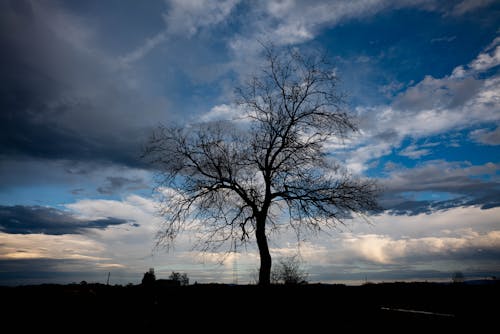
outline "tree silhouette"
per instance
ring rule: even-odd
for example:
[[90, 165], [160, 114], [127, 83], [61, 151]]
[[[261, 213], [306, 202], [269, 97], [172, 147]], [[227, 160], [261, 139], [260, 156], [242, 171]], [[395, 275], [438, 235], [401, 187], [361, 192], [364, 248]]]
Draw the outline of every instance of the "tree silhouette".
[[144, 273], [142, 281], [142, 285], [145, 286], [151, 286], [155, 283], [156, 279], [156, 277], [154, 273], [154, 269], [152, 268], [150, 268], [148, 272]]
[[287, 285], [291, 285], [307, 283], [307, 277], [308, 275], [305, 270], [301, 267], [301, 263], [297, 257], [298, 256], [292, 256], [279, 259], [277, 264], [273, 266], [271, 273], [271, 281], [274, 283], [281, 283]]
[[178, 272], [172, 272], [169, 278], [171, 280], [180, 283], [178, 284], [184, 286], [189, 285], [189, 278], [186, 272], [182, 274]]
[[300, 232], [303, 228], [315, 231], [334, 227], [355, 212], [360, 213], [376, 208], [377, 188], [373, 182], [354, 177], [326, 152], [325, 143], [340, 144], [347, 135], [356, 129], [354, 122], [343, 109], [343, 96], [338, 93], [336, 73], [325, 59], [315, 54], [305, 56], [294, 50], [280, 51], [264, 45], [266, 64], [262, 72], [237, 90], [239, 107], [243, 112], [238, 120], [199, 123], [181, 127], [160, 127], [153, 133], [144, 154], [159, 170], [159, 189], [162, 205], [160, 212], [165, 218], [165, 224], [158, 234], [158, 244], [169, 247], [177, 235], [185, 228], [195, 229], [200, 237], [198, 245], [202, 250], [212, 250], [224, 245], [234, 245], [234, 239], [245, 243], [255, 234], [260, 256], [259, 285], [269, 285], [272, 262], [268, 244], [268, 232], [285, 224]]

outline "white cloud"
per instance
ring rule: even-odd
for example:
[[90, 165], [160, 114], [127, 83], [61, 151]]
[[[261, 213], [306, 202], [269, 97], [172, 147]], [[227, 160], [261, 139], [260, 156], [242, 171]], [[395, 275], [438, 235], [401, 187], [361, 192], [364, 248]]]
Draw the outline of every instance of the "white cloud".
[[448, 210], [436, 212], [431, 215], [423, 214], [412, 216], [394, 216], [386, 214], [370, 217], [371, 225], [366, 224], [363, 220], [349, 221], [347, 227], [350, 232], [334, 233], [335, 238], [323, 236], [301, 244], [301, 253], [308, 263], [330, 264], [354, 261], [358, 259], [379, 263], [397, 263], [410, 265], [415, 258], [419, 258], [430, 263], [435, 259], [451, 257], [461, 252], [470, 252], [474, 254], [477, 249], [493, 249], [500, 252], [500, 234], [497, 223], [497, 218], [500, 213], [500, 208], [485, 210], [475, 207], [459, 207]]
[[463, 236], [465, 232], [471, 229], [474, 233], [485, 234], [498, 229], [498, 215], [500, 212], [500, 208], [494, 208], [487, 210], [483, 210], [478, 207], [473, 206], [469, 207], [457, 207], [447, 210], [437, 211], [430, 214], [423, 213], [418, 215], [410, 216], [396, 216], [385, 214], [371, 217], [373, 225], [367, 225], [357, 224], [353, 229], [356, 234], [371, 234], [386, 235], [393, 239], [402, 239], [409, 238], [416, 239], [430, 237], [459, 237]]
[[496, 48], [496, 46], [500, 45], [500, 36], [498, 37], [496, 37], [484, 50], [485, 52], [489, 52]]
[[454, 69], [452, 73], [451, 78], [461, 78], [467, 76], [471, 76], [480, 72], [484, 72], [497, 66], [500, 64], [500, 37], [496, 37], [479, 55], [466, 66], [458, 66]]
[[448, 14], [455, 16], [459, 16], [463, 15], [480, 8], [485, 7], [491, 4], [495, 0], [462, 0], [462, 1], [454, 6]]
[[479, 54], [477, 58], [469, 64], [470, 68], [476, 71], [484, 71], [490, 69], [499, 65], [500, 63], [500, 45], [498, 45], [499, 41], [497, 37], [495, 40], [497, 44], [491, 52], [486, 52]]
[[460, 79], [446, 77], [438, 79], [431, 76], [426, 76], [422, 81], [406, 90], [397, 96], [395, 102], [393, 103], [394, 107], [400, 110], [416, 111], [423, 110], [442, 110], [446, 108], [461, 106], [474, 97], [476, 93], [480, 90], [483, 82], [472, 77], [467, 77]]
[[493, 272], [499, 269], [497, 261], [491, 259], [500, 255], [500, 232], [498, 225], [499, 208], [483, 210], [477, 207], [457, 207], [450, 210], [412, 216], [396, 216], [385, 214], [369, 217], [370, 225], [362, 219], [346, 221], [346, 226], [341, 226], [338, 231], [332, 231], [328, 234], [310, 235], [300, 235], [299, 244], [290, 241], [298, 238], [291, 231], [283, 230], [281, 234], [273, 236], [270, 241], [273, 258], [285, 257], [299, 255], [306, 268], [310, 268], [309, 274], [312, 280], [319, 279], [325, 281], [337, 282], [339, 275], [355, 280], [359, 273], [368, 272], [377, 273], [386, 280], [391, 280], [390, 270], [401, 270], [416, 273], [410, 279], [434, 279], [430, 277], [418, 277], [418, 270], [442, 272], [441, 276], [450, 278], [453, 271], [460, 270], [466, 273], [471, 268]]
[[346, 167], [352, 172], [358, 175], [362, 174], [367, 168], [367, 162], [376, 159], [380, 157], [391, 153], [393, 145], [393, 143], [386, 141], [376, 141], [374, 140], [368, 145], [361, 144], [360, 146], [349, 152], [346, 151], [347, 158], [346, 159]]
[[428, 149], [422, 148], [417, 147], [417, 146], [413, 144], [408, 146], [404, 149], [399, 152], [399, 155], [405, 156], [411, 159], [418, 159], [422, 157], [423, 156], [428, 155], [432, 152]]
[[[248, 64], [258, 53], [260, 46], [257, 40], [272, 42], [276, 45], [285, 45], [302, 43], [312, 39], [318, 34], [321, 29], [335, 26], [349, 20], [372, 16], [384, 11], [406, 8], [417, 8], [423, 10], [437, 12], [445, 14], [453, 11], [454, 15], [461, 15], [489, 4], [489, 0], [483, 0], [478, 4], [473, 1], [464, 0], [461, 4], [455, 5], [435, 0], [402, 0], [398, 1], [382, 0], [343, 0], [331, 1], [325, 0], [319, 1], [297, 0], [274, 0], [270, 1], [260, 1], [252, 2], [252, 7], [247, 14], [249, 18], [246, 29], [233, 37], [230, 45], [239, 61]], [[454, 37], [443, 37], [450, 42]]]
[[38, 259], [45, 258], [82, 260], [99, 261], [107, 261], [111, 259], [101, 256], [105, 247], [104, 245], [83, 235], [56, 235], [34, 234], [12, 234], [0, 233], [0, 259]]
[[166, 32], [162, 31], [153, 36], [154, 37], [147, 38], [143, 45], [142, 45], [131, 52], [121, 57], [120, 57], [119, 61], [122, 66], [127, 66], [134, 62], [138, 61], [147, 55], [151, 51], [156, 47], [167, 40], [168, 36]]
[[285, 1], [278, 0], [274, 1], [265, 1], [265, 5], [261, 10], [265, 15], [269, 15], [272, 19], [260, 24], [258, 32], [271, 32], [271, 39], [278, 44], [290, 44], [303, 42], [312, 38], [316, 35], [321, 28], [334, 26], [349, 19], [371, 16], [385, 10], [395, 9], [409, 7], [419, 7], [428, 10], [439, 10], [439, 6], [436, 6], [437, 1], [425, 0], [405, 0], [396, 2], [385, 0], [360, 0], [354, 1], [350, 0], [330, 1]]
[[155, 258], [163, 259], [162, 254], [155, 254], [154, 249], [155, 242], [154, 238], [161, 225], [162, 220], [157, 214], [157, 206], [154, 200], [135, 195], [130, 195], [122, 200], [114, 200], [84, 199], [64, 206], [73, 211], [78, 217], [88, 217], [93, 219], [97, 217], [113, 217], [125, 219], [132, 221], [129, 225], [120, 226], [94, 231], [88, 236], [106, 246], [102, 252], [103, 256], [113, 258], [114, 262], [126, 265], [127, 269], [132, 272], [142, 272], [155, 264]]
[[[398, 94], [391, 105], [382, 105], [371, 107], [357, 107], [356, 113], [360, 122], [362, 136], [358, 136], [350, 144], [352, 152], [346, 160], [355, 171], [360, 172], [366, 170], [368, 161], [384, 156], [400, 146], [404, 138], [419, 139], [445, 133], [451, 130], [461, 130], [486, 123], [500, 123], [500, 78], [497, 74], [490, 76], [479, 76], [497, 65], [500, 55], [500, 39], [496, 38], [489, 46], [467, 65], [456, 67], [450, 75], [438, 79], [428, 75], [421, 81]], [[415, 159], [430, 153], [430, 149], [408, 146], [399, 153]], [[488, 134], [479, 131], [471, 135], [478, 139], [483, 135], [495, 142], [495, 132]]]
[[169, 9], [167, 13], [163, 15], [164, 20], [167, 26], [167, 33], [172, 34], [181, 35], [189, 37], [197, 33], [202, 28], [218, 24], [225, 20], [239, 2], [239, 0], [224, 0], [220, 1], [200, 0], [168, 0]]
[[[151, 264], [153, 254], [154, 236], [162, 221], [156, 214], [156, 205], [153, 200], [134, 195], [130, 195], [122, 201], [110, 200], [92, 200], [88, 199], [65, 205], [81, 218], [86, 217], [93, 219], [100, 217], [120, 217], [134, 222], [130, 224], [110, 227], [102, 230], [89, 231], [85, 234], [74, 235], [12, 234], [0, 233], [0, 259], [63, 259], [84, 261], [81, 266], [86, 267], [86, 270], [91, 271], [95, 268], [121, 268], [133, 273], [145, 271]], [[64, 270], [64, 262], [59, 269]]]
[[483, 251], [490, 248], [495, 252], [500, 253], [500, 230], [496, 230], [483, 234], [472, 232], [468, 235], [464, 235], [460, 237], [447, 237], [443, 236], [437, 237], [408, 238], [398, 239], [394, 239], [387, 236], [374, 234], [360, 235], [347, 240], [346, 247], [359, 256], [369, 261], [382, 264], [396, 263], [398, 261], [407, 261], [411, 258], [422, 258], [428, 261], [434, 257], [446, 257], [464, 251], [474, 253], [474, 251]]
[[[271, 41], [278, 45], [282, 45], [299, 43], [312, 39], [323, 27], [331, 27], [350, 19], [370, 16], [386, 10], [414, 7], [429, 11], [436, 11], [444, 13], [450, 10], [450, 6], [435, 0], [404, 0], [396, 2], [387, 0], [345, 0], [331, 1], [323, 0], [319, 1], [293, 0], [274, 0], [270, 1], [256, 1], [249, 3], [245, 17], [245, 30], [235, 36], [230, 44], [237, 50], [244, 48], [248, 51], [253, 48], [253, 55], [258, 47], [257, 40], [266, 41]], [[165, 34], [191, 38], [202, 29], [215, 26], [227, 20], [241, 1], [236, 0], [211, 1], [207, 0], [166, 0], [167, 10], [162, 15], [166, 25]], [[454, 7], [455, 15], [486, 6], [489, 0], [482, 0], [480, 4], [473, 4], [469, 1], [464, 1]], [[137, 50], [146, 49], [149, 42], [152, 38], [146, 42], [144, 46]]]
[[147, 55], [158, 46], [171, 40], [172, 37], [178, 37], [189, 38], [193, 36], [202, 29], [216, 25], [222, 22], [227, 18], [240, 0], [225, 0], [221, 1], [199, 0], [166, 0], [168, 10], [161, 15], [165, 24], [165, 29], [150, 37], [146, 38], [143, 44], [120, 58], [120, 64], [125, 67], [141, 59]]
[[[154, 267], [158, 277], [167, 277], [171, 271], [187, 272], [192, 279], [201, 282], [220, 281], [231, 282], [232, 278], [231, 268], [232, 268], [234, 254], [225, 255], [225, 248], [218, 252], [212, 252], [203, 253], [192, 249], [197, 241], [196, 230], [188, 228], [176, 238], [175, 245], [167, 252], [162, 248], [155, 249], [155, 236], [162, 226], [163, 218], [158, 215], [158, 204], [154, 199], [131, 195], [121, 200], [97, 200], [88, 199], [65, 205], [81, 217], [113, 217], [133, 220], [139, 227], [116, 227], [94, 231], [90, 237], [106, 247], [100, 254], [113, 259], [113, 262], [124, 264], [127, 270], [134, 272], [144, 272], [150, 267]], [[244, 268], [250, 266], [255, 269], [255, 253], [244, 253], [236, 255], [237, 261]]]
[[320, 29], [329, 26], [333, 26], [342, 21], [352, 18], [372, 15], [387, 7], [387, 1], [383, 0], [369, 1], [371, 0], [351, 1], [262, 1], [252, 8], [248, 16], [255, 19], [249, 20], [247, 29], [233, 37], [229, 44], [234, 53], [236, 66], [242, 66], [241, 71], [244, 72], [245, 66], [241, 64], [253, 64], [262, 47], [258, 41], [269, 42], [279, 46], [305, 42], [314, 38]]
[[86, 219], [101, 219], [105, 217], [114, 217], [122, 219], [134, 220], [138, 223], [142, 223], [148, 226], [158, 220], [158, 218], [152, 220], [156, 212], [156, 206], [155, 202], [137, 195], [130, 195], [121, 201], [113, 200], [91, 199], [84, 199], [77, 202], [64, 205], [69, 209], [75, 212], [79, 218]]
[[378, 263], [389, 263], [410, 264], [417, 258], [421, 261], [431, 263], [438, 260], [463, 255], [465, 265], [467, 255], [473, 257], [478, 252], [489, 250], [500, 253], [500, 234], [497, 223], [497, 218], [500, 213], [500, 208], [485, 210], [475, 207], [459, 207], [444, 211], [435, 212], [431, 215], [423, 214], [412, 216], [393, 216], [385, 214], [371, 217], [373, 225], [364, 225], [360, 222], [350, 228], [354, 230], [342, 239], [346, 254], [352, 254], [366, 260]]
[[477, 191], [486, 186], [486, 182], [482, 183], [478, 177], [487, 176], [489, 181], [493, 182], [497, 179], [495, 175], [500, 169], [500, 165], [491, 162], [481, 165], [471, 165], [470, 163], [448, 162], [440, 160], [428, 161], [415, 167], [410, 169], [404, 168], [399, 168], [391, 170], [390, 177], [383, 179], [384, 187], [390, 191], [420, 191], [429, 190], [449, 192], [463, 192]]
[[482, 129], [478, 129], [471, 132], [470, 137], [475, 141], [482, 144], [495, 146], [496, 145], [500, 145], [500, 127], [498, 127], [494, 130]]
[[378, 90], [387, 97], [390, 98], [392, 98], [393, 97], [395, 93], [399, 92], [404, 86], [404, 84], [400, 82], [396, 81], [391, 81], [389, 84], [381, 86]]
[[[321, 267], [323, 271], [333, 273], [341, 271], [352, 277], [372, 264], [377, 266], [371, 270], [382, 272], [396, 265], [410, 268], [415, 267], [432, 269], [438, 262], [443, 272], [456, 270], [456, 260], [461, 258], [460, 269], [464, 270], [472, 265], [488, 270], [492, 270], [487, 254], [500, 252], [500, 232], [497, 227], [500, 208], [482, 210], [476, 207], [466, 207], [437, 212], [431, 215], [395, 216], [386, 214], [370, 217], [371, 225], [362, 220], [346, 221], [346, 225], [340, 230], [317, 236], [303, 235], [298, 239], [290, 229], [272, 234], [270, 240], [271, 252], [274, 258], [299, 255], [307, 269]], [[193, 282], [232, 282], [236, 272], [240, 283], [252, 281], [258, 264], [258, 253], [253, 242], [235, 254], [231, 253], [224, 257], [224, 252], [202, 253], [191, 250], [195, 237], [187, 233], [181, 236], [174, 251], [168, 254], [152, 251], [151, 244], [160, 219], [156, 214], [156, 206], [154, 200], [137, 196], [130, 196], [120, 201], [87, 200], [74, 203], [67, 206], [83, 216], [96, 218], [106, 216], [121, 217], [135, 220], [141, 226], [128, 228], [113, 227], [87, 235], [65, 235], [61, 236], [0, 234], [0, 259], [65, 259], [82, 261], [86, 270], [94, 268], [108, 271], [124, 270], [137, 276], [136, 281], [140, 281], [140, 275], [150, 267], [154, 267], [158, 277], [167, 277], [171, 271], [187, 272]], [[310, 271], [313, 281], [317, 272]], [[61, 263], [59, 269], [64, 270], [65, 263]], [[291, 240], [299, 240], [299, 246]], [[131, 280], [128, 273], [124, 279]], [[486, 259], [481, 258], [486, 253]]]
[[203, 122], [207, 122], [221, 120], [243, 121], [247, 119], [244, 110], [240, 107], [236, 105], [221, 104], [215, 106], [211, 108], [209, 112], [203, 114], [198, 118]]

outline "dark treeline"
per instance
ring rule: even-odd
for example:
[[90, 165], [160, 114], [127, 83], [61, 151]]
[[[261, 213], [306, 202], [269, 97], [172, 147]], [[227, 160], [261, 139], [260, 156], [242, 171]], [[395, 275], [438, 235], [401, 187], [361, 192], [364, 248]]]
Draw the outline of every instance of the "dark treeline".
[[[2, 298], [4, 326], [11, 325], [20, 330], [33, 328], [64, 331], [75, 326], [80, 329], [137, 330], [166, 330], [172, 327], [191, 332], [202, 326], [204, 330], [224, 332], [257, 329], [266, 321], [268, 329], [289, 330], [302, 327], [308, 331], [329, 328], [333, 331], [338, 328], [347, 329], [359, 329], [367, 327], [379, 330], [395, 330], [438, 327], [449, 329], [457, 329], [468, 326], [489, 328], [493, 324], [498, 312], [498, 306], [492, 298], [499, 295], [500, 284], [479, 285], [420, 283], [388, 283], [354, 286], [313, 284], [293, 286], [280, 285], [265, 287], [246, 285], [201, 284], [185, 286], [156, 285], [147, 287], [139, 285], [111, 286], [100, 284], [44, 285], [0, 288]], [[266, 305], [264, 310], [255, 305]]]

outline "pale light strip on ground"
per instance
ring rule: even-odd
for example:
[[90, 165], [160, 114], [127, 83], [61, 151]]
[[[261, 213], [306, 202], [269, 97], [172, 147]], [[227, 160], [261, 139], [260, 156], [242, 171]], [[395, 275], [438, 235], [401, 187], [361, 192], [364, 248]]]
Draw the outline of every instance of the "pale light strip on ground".
[[397, 308], [381, 307], [381, 310], [392, 311], [402, 312], [409, 313], [414, 313], [418, 314], [431, 315], [447, 317], [455, 317], [455, 315], [454, 314], [440, 313], [426, 311], [416, 310], [405, 309]]

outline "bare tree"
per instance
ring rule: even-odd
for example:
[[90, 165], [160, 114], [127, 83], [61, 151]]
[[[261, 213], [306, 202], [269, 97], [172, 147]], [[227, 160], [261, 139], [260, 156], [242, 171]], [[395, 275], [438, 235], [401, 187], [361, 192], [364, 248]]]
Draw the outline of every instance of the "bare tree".
[[304, 56], [295, 50], [279, 51], [271, 47], [264, 47], [266, 67], [237, 91], [239, 98], [238, 103], [244, 114], [239, 121], [224, 121], [195, 124], [184, 127], [160, 127], [154, 132], [144, 154], [159, 170], [159, 191], [163, 195], [161, 213], [165, 218], [165, 224], [158, 234], [158, 244], [169, 246], [182, 229], [196, 229], [202, 250], [209, 250], [225, 244], [232, 245], [235, 239], [245, 242], [255, 235], [260, 255], [259, 285], [269, 285], [272, 263], [268, 243], [268, 230], [284, 225], [292, 226], [297, 232], [304, 228], [316, 231], [336, 226], [353, 213], [362, 213], [377, 207], [376, 200], [377, 188], [373, 182], [353, 177], [325, 150], [325, 143], [339, 144], [350, 133], [357, 130], [353, 121], [343, 109], [343, 96], [338, 93], [336, 73], [325, 59], [316, 55]]
[[277, 264], [273, 265], [271, 273], [271, 281], [274, 283], [281, 283], [287, 285], [292, 285], [308, 283], [307, 282], [308, 273], [302, 268], [301, 262], [296, 256], [292, 256], [279, 259]]

